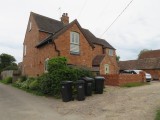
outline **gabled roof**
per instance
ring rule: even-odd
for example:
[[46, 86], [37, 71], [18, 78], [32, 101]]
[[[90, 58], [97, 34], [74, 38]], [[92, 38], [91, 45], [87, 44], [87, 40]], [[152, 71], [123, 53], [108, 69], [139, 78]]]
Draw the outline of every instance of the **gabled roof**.
[[147, 51], [143, 53], [139, 56], [139, 59], [150, 58], [156, 58], [160, 57], [160, 50], [150, 50], [152, 51]]
[[130, 60], [128, 61], [119, 61], [118, 64], [119, 68], [120, 66], [120, 70], [130, 70], [137, 69], [137, 60]]
[[95, 56], [95, 57], [92, 62], [92, 66], [100, 66], [101, 63], [105, 56], [106, 55], [101, 54], [103, 55], [99, 55]]
[[35, 20], [35, 22], [36, 22], [39, 29], [39, 30], [43, 30], [49, 32], [54, 33], [58, 31], [64, 27], [63, 23], [60, 21], [55, 20], [51, 18], [40, 15], [35, 13], [31, 12], [31, 14]]
[[85, 33], [87, 37], [93, 44], [97, 44], [101, 45], [105, 48], [116, 49], [110, 45], [106, 40], [98, 38], [91, 33], [88, 29], [84, 29], [83, 27], [83, 30]]
[[130, 70], [137, 69], [142, 70], [149, 69], [147, 70], [154, 69], [160, 69], [160, 57], [158, 58], [149, 58], [134, 60], [124, 61], [120, 61], [118, 64], [120, 68], [120, 70]]
[[[46, 17], [42, 15], [41, 15], [31, 12], [31, 14], [35, 20], [36, 23], [40, 31], [49, 32], [47, 33], [52, 33], [52, 38], [53, 40], [63, 33], [64, 32], [70, 27], [74, 24], [78, 24], [77, 25], [83, 34], [86, 38], [89, 44], [93, 47], [94, 47], [94, 44], [98, 44], [103, 46], [105, 48], [116, 49], [112, 47], [106, 40], [95, 37], [90, 31], [81, 27], [77, 20], [72, 21], [72, 22], [67, 25], [65, 25], [60, 21], [55, 20], [51, 18]], [[38, 47], [40, 47], [46, 44], [47, 43], [49, 42], [47, 41], [51, 39], [49, 35], [48, 38], [47, 38], [43, 40], [35, 46]]]

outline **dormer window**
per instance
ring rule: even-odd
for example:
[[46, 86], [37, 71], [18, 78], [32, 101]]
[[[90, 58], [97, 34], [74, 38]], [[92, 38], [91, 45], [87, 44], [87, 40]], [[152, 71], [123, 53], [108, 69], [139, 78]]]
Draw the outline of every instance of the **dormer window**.
[[29, 26], [28, 31], [31, 31], [32, 27], [32, 22], [29, 22]]
[[79, 42], [80, 44], [79, 39], [79, 33], [75, 32], [70, 32], [70, 53], [73, 54], [79, 54], [80, 52], [80, 45]]
[[109, 56], [113, 56], [114, 52], [114, 50], [110, 49], [109, 50]]

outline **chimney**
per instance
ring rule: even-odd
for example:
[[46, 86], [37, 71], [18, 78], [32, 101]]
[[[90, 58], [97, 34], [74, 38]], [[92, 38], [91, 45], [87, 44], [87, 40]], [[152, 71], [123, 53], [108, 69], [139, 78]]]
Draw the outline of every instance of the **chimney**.
[[61, 18], [61, 22], [65, 25], [66, 25], [70, 22], [69, 21], [68, 13], [63, 13], [62, 17]]

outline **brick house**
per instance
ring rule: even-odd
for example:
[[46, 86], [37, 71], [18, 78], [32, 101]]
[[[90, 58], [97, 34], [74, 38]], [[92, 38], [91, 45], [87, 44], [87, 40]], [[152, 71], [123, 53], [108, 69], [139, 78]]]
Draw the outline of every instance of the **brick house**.
[[143, 53], [140, 55], [138, 60], [121, 61], [119, 63], [120, 70], [135, 69], [143, 70], [146, 71], [146, 72], [151, 74], [153, 79], [158, 80], [160, 80], [160, 50], [151, 50], [153, 51], [148, 51]]
[[47, 61], [51, 58], [59, 56], [63, 56], [67, 58], [68, 60], [68, 64], [79, 66], [86, 67], [97, 73], [97, 74], [116, 73], [118, 72], [118, 66], [116, 60], [116, 51], [108, 42], [93, 35], [89, 30], [82, 28], [77, 20], [75, 20], [69, 23], [69, 18], [67, 13], [64, 13], [61, 18], [61, 22], [38, 14], [31, 12], [30, 15], [27, 28], [23, 45], [23, 56], [22, 73], [23, 75], [32, 76], [37, 76], [42, 74], [47, 71]]

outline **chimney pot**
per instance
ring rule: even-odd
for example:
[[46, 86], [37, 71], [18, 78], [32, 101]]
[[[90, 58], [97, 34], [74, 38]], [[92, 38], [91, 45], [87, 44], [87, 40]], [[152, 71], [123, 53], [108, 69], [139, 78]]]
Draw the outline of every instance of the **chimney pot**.
[[61, 18], [61, 22], [65, 25], [69, 24], [69, 20], [68, 13], [63, 13]]

